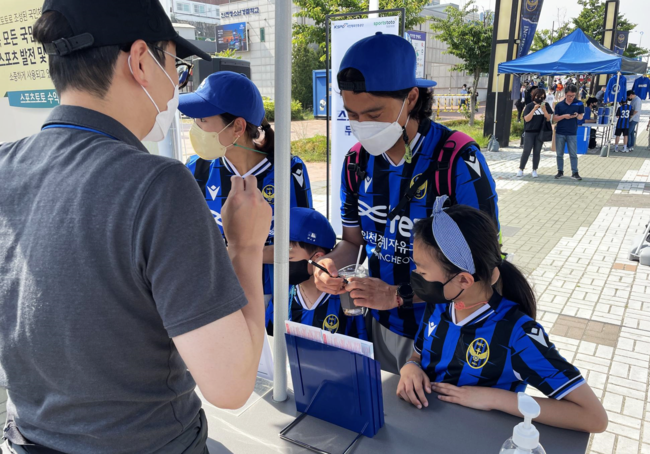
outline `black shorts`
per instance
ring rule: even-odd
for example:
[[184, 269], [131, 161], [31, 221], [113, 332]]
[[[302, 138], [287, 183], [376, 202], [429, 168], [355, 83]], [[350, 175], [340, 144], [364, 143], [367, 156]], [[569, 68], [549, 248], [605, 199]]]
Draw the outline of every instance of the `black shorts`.
[[629, 129], [627, 128], [616, 128], [615, 132], [615, 136], [622, 136], [620, 135], [627, 137], [629, 134]]

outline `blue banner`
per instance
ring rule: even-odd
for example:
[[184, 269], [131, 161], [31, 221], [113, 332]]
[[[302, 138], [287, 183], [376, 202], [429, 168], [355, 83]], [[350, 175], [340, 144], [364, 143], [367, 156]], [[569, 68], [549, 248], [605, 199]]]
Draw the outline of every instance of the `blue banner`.
[[[520, 29], [520, 40], [517, 54], [517, 58], [519, 58], [527, 55], [533, 42], [534, 37], [541, 12], [544, 0], [524, 0], [522, 6], [522, 13]], [[513, 90], [511, 96], [512, 101], [520, 98], [520, 93], [521, 81], [519, 77], [515, 77], [513, 84]]]
[[622, 56], [627, 46], [629, 37], [629, 31], [617, 31], [616, 36], [614, 48], [614, 52]]
[[52, 108], [59, 105], [59, 99], [56, 90], [50, 89], [46, 89], [44, 90], [31, 90], [7, 92], [6, 96], [9, 98], [9, 105], [14, 107], [31, 108]]

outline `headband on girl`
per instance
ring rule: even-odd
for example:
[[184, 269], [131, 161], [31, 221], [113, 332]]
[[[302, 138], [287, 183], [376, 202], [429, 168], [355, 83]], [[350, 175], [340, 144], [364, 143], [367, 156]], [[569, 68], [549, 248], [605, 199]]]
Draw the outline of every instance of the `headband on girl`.
[[444, 195], [436, 198], [433, 209], [433, 218], [432, 227], [433, 235], [440, 249], [446, 258], [453, 264], [460, 269], [474, 275], [476, 271], [471, 251], [460, 229], [453, 219], [445, 212], [444, 203], [448, 200], [448, 196]]

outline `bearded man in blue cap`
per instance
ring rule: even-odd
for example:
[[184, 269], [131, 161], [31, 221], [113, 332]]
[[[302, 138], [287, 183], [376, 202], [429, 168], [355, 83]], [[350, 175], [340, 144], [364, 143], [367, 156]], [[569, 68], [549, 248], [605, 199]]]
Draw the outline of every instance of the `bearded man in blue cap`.
[[[353, 134], [360, 142], [349, 151], [343, 164], [341, 190], [341, 212], [344, 238], [331, 253], [318, 261], [331, 275], [317, 269], [315, 275], [319, 289], [334, 294], [349, 292], [357, 305], [370, 308], [366, 321], [368, 334], [374, 345], [375, 355], [384, 370], [397, 373], [411, 355], [413, 343], [425, 306], [414, 294], [410, 284], [410, 273], [415, 267], [412, 258], [412, 228], [416, 220], [431, 216], [435, 198], [446, 194], [453, 203], [470, 205], [487, 213], [499, 227], [496, 187], [486, 161], [478, 146], [471, 138], [432, 121], [432, 88], [436, 82], [415, 78], [416, 55], [412, 46], [400, 36], [378, 33], [353, 44], [343, 58], [337, 78]], [[354, 262], [362, 244], [368, 257], [370, 278], [350, 278], [348, 286], [338, 277], [337, 270]]]

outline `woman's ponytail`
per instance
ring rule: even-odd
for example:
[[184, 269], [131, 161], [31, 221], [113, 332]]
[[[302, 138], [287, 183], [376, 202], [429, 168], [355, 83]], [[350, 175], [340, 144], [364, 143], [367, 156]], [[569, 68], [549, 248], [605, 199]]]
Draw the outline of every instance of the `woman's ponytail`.
[[[265, 117], [259, 127], [246, 121], [246, 134], [255, 144], [255, 148], [259, 151], [266, 154], [266, 156], [269, 161], [273, 161], [274, 155], [274, 132], [266, 118]], [[239, 117], [228, 113], [219, 114], [225, 124], [230, 124]], [[258, 139], [263, 131], [264, 135], [263, 142], [255, 142]]]
[[502, 296], [507, 299], [517, 303], [521, 311], [532, 318], [536, 320], [536, 298], [533, 290], [528, 281], [517, 267], [504, 259], [499, 267], [500, 274], [500, 278], [496, 285], [497, 289]]
[[269, 160], [272, 160], [274, 153], [274, 131], [269, 123], [266, 118], [264, 118], [261, 125], [260, 129], [264, 132], [264, 138], [262, 143], [256, 143], [256, 148], [260, 151], [266, 153]]

